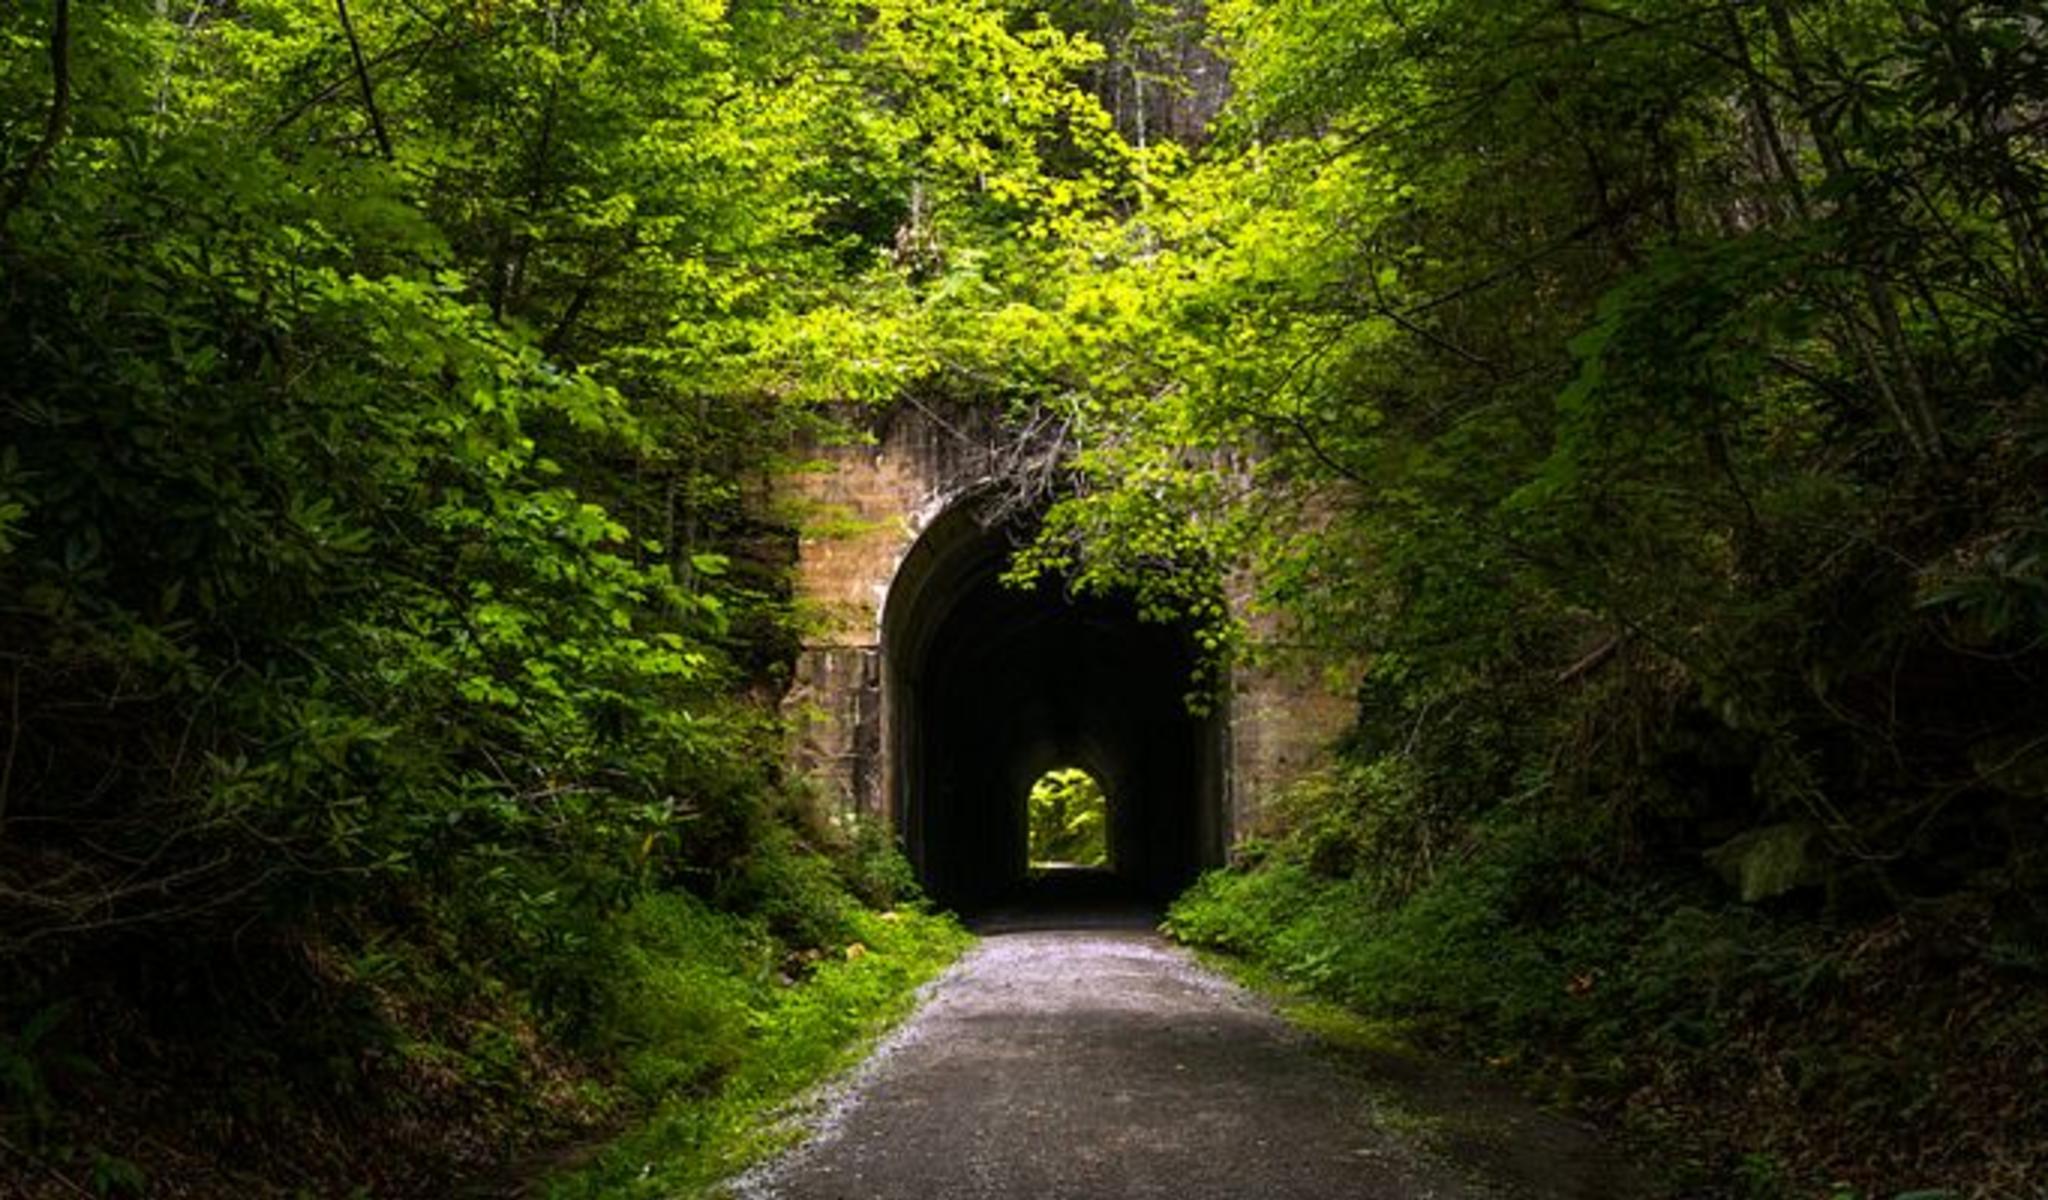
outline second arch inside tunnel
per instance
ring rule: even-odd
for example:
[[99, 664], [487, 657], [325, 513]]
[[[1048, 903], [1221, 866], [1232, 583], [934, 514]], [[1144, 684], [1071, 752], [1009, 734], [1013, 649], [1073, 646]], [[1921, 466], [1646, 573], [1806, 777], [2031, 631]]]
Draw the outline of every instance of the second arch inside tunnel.
[[942, 905], [970, 911], [1023, 896], [1030, 873], [1026, 801], [1034, 782], [1055, 768], [1079, 768], [1095, 778], [1108, 796], [1108, 865], [1100, 890], [1163, 901], [1221, 858], [1228, 832], [1224, 818], [1222, 718], [1191, 713], [1185, 701], [1196, 659], [1185, 629], [1141, 621], [1133, 604], [1120, 598], [1070, 597], [1055, 581], [1020, 590], [1001, 581], [1022, 529], [983, 524], [970, 504], [956, 504], [925, 529], [896, 572], [884, 610], [882, 653], [889, 801], [904, 845], [926, 890]]

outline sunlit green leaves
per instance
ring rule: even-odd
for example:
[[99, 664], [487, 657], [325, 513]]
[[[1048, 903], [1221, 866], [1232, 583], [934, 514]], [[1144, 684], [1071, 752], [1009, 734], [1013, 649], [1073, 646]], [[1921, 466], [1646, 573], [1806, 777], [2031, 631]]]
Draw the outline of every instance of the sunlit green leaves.
[[[1049, 403], [1071, 423], [1073, 477], [1017, 574], [1062, 574], [1241, 648], [1234, 618], [1270, 621], [1364, 674], [1359, 743], [1398, 748], [1431, 790], [1482, 806], [1517, 790], [1630, 788], [1667, 743], [1642, 713], [1698, 713], [1752, 756], [1743, 803], [1815, 817], [1857, 854], [1859, 823], [1904, 837], [1913, 820], [1845, 815], [1831, 786], [1893, 813], [1934, 811], [1978, 744], [1934, 713], [1955, 706], [1883, 667], [1911, 661], [1946, 679], [1975, 678], [2007, 700], [1964, 724], [2013, 736], [2041, 718], [2027, 681], [2039, 654], [2040, 320], [2039, 163], [2008, 132], [2048, 81], [2006, 3], [1966, 4], [1937, 19], [1878, 4], [1697, 5], [1282, 1], [1211, 8], [1236, 86], [1217, 141], [1154, 175], [1134, 212], [1070, 235], [1076, 250], [1036, 290], [1039, 323], [1006, 326], [1065, 385]], [[1199, 609], [1229, 580], [1233, 620], [1216, 627]]]
[[1097, 780], [1084, 769], [1066, 766], [1048, 771], [1033, 783], [1025, 802], [1030, 862], [1034, 865], [1104, 867], [1110, 863], [1108, 798]]

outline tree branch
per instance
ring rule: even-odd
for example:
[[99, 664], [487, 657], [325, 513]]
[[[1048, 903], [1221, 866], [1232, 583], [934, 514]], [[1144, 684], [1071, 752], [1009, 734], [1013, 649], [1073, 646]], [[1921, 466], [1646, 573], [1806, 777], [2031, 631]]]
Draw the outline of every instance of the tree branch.
[[8, 740], [4, 760], [0, 760], [0, 834], [4, 834], [5, 816], [11, 789], [13, 771], [21, 733], [21, 678], [26, 669], [26, 663], [16, 663], [11, 674], [11, 705]]
[[354, 29], [345, 0], [336, 0], [337, 13], [349, 46], [362, 99], [382, 156], [387, 162], [394, 158], [392, 145], [380, 111], [377, 105], [366, 59]]
[[52, 72], [52, 100], [46, 118], [42, 136], [25, 161], [0, 208], [0, 225], [23, 202], [36, 176], [46, 167], [67, 128], [71, 99], [70, 44], [70, 0], [54, 0], [52, 23], [48, 51]]

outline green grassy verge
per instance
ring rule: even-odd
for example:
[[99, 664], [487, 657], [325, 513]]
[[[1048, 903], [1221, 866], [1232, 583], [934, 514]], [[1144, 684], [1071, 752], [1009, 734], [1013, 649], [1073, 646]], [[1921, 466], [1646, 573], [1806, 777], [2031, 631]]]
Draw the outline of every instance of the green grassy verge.
[[845, 918], [853, 940], [799, 967], [799, 980], [774, 960], [769, 943], [753, 941], [729, 919], [679, 897], [663, 897], [633, 913], [632, 978], [616, 1023], [624, 1048], [628, 1084], [653, 1101], [652, 1116], [581, 1164], [547, 1181], [541, 1193], [553, 1200], [623, 1200], [627, 1198], [694, 1196], [788, 1142], [774, 1115], [787, 1101], [858, 1060], [879, 1034], [909, 1012], [918, 988], [944, 970], [972, 940], [952, 918], [906, 908], [884, 913], [854, 911]]
[[1667, 873], [1589, 872], [1571, 851], [1572, 832], [1498, 821], [1479, 831], [1466, 854], [1411, 894], [1396, 894], [1363, 875], [1324, 875], [1281, 844], [1255, 866], [1209, 874], [1172, 906], [1165, 929], [1180, 941], [1239, 960], [1232, 973], [1266, 991], [1279, 985], [1286, 1015], [1337, 1044], [1397, 1055], [1405, 1043], [1478, 1064], [1542, 1102], [1599, 1119], [1655, 1161], [1666, 1195], [1741, 1200], [1838, 1200], [1930, 1195], [1976, 1200], [2023, 1195], [2048, 1157], [2038, 1032], [2048, 999], [2035, 977], [1970, 962], [1928, 928], [1898, 920], [1853, 924], [1804, 907], [1744, 905], [1715, 895], [1711, 882]]
[[[1283, 1019], [1340, 1051], [1409, 1058], [1422, 1056], [1408, 1022], [1373, 1017], [1317, 994], [1310, 988], [1279, 970], [1271, 960], [1249, 957], [1240, 952], [1190, 941], [1186, 942], [1201, 963], [1265, 998]], [[1174, 926], [1169, 920], [1167, 931], [1174, 934]]]

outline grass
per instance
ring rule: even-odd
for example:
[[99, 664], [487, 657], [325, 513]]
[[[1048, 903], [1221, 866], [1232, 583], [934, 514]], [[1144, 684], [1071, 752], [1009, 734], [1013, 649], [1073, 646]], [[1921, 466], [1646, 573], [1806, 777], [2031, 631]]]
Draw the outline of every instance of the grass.
[[775, 1117], [789, 1101], [858, 1060], [878, 1035], [911, 1011], [918, 989], [948, 966], [972, 940], [951, 917], [905, 908], [885, 913], [853, 910], [845, 918], [852, 940], [797, 962], [776, 962], [773, 944], [685, 897], [665, 896], [633, 914], [632, 978], [619, 988], [620, 1008], [611, 1021], [630, 1083], [652, 1106], [650, 1117], [579, 1165], [547, 1181], [541, 1193], [553, 1200], [617, 1200], [703, 1196], [717, 1183], [787, 1144], [792, 1135]]
[[1270, 961], [1197, 943], [1189, 946], [1199, 961], [1267, 999], [1283, 1019], [1342, 1052], [1413, 1058], [1421, 1054], [1413, 1042], [1411, 1030], [1405, 1022], [1371, 1016], [1313, 993], [1304, 985], [1281, 972]]
[[1232, 974], [1269, 992], [1278, 983], [1284, 1015], [1337, 1045], [1397, 1055], [1405, 1043], [1480, 1064], [1539, 1101], [1622, 1129], [1679, 1196], [1763, 1200], [1848, 1196], [1879, 1200], [1933, 1191], [1975, 1200], [2031, 1195], [2048, 1159], [2048, 1108], [2040, 1017], [2048, 998], [2038, 973], [1974, 961], [1961, 951], [1974, 927], [1933, 913], [1863, 922], [1829, 916], [1816, 904], [1749, 905], [1677, 870], [1591, 872], [1566, 833], [1501, 823], [1477, 832], [1469, 853], [1405, 896], [1366, 877], [1322, 874], [1283, 847], [1253, 867], [1208, 875], [1173, 905], [1165, 928], [1180, 941], [1220, 953]]

